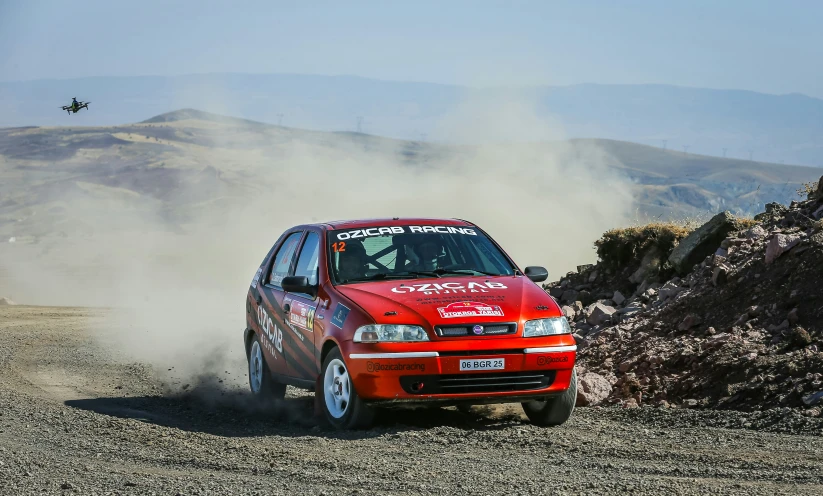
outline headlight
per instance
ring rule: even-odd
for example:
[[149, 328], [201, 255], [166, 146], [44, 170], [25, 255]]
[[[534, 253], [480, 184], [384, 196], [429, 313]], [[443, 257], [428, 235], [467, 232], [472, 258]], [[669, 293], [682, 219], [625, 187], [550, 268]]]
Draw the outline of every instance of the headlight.
[[538, 319], [525, 322], [523, 337], [532, 337], [554, 335], [572, 333], [571, 329], [566, 317], [555, 317], [557, 318]]
[[372, 343], [375, 342], [412, 342], [429, 341], [428, 335], [422, 327], [413, 325], [385, 325], [376, 324], [362, 326], [356, 330], [353, 339], [354, 342]]

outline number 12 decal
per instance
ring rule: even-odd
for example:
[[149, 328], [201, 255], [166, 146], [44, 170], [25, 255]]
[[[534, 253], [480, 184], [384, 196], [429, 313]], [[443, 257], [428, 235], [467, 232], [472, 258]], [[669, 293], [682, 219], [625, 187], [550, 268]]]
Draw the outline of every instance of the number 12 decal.
[[346, 244], [344, 241], [340, 241], [332, 244], [333, 250], [335, 252], [344, 252], [345, 250]]

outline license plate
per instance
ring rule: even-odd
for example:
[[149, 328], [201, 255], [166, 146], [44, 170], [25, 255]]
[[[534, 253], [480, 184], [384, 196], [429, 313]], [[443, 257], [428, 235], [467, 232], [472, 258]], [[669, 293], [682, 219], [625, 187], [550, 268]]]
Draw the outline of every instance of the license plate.
[[505, 368], [505, 358], [498, 358], [496, 359], [460, 359], [460, 371], [490, 370], [500, 370]]

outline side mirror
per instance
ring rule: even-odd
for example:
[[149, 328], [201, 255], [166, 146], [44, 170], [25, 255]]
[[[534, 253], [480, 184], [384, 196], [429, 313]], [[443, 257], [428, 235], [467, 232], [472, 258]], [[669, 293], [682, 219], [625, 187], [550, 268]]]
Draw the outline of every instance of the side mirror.
[[317, 285], [310, 285], [307, 276], [287, 276], [282, 280], [281, 285], [284, 291], [294, 293], [301, 293], [311, 295], [312, 297], [316, 296], [317, 289]]
[[544, 267], [536, 266], [530, 266], [525, 268], [525, 274], [529, 279], [535, 283], [545, 281], [548, 277], [548, 271]]

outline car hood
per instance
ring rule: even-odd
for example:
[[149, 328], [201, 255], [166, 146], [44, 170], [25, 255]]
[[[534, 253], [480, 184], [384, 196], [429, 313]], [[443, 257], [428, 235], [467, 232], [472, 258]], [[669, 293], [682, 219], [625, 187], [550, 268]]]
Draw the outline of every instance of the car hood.
[[431, 326], [464, 323], [519, 322], [533, 318], [557, 317], [562, 315], [560, 308], [546, 292], [524, 276], [501, 276], [497, 277], [445, 277], [437, 279], [417, 279], [370, 282], [337, 286], [338, 291], [353, 301], [370, 314], [377, 323], [427, 324]]

